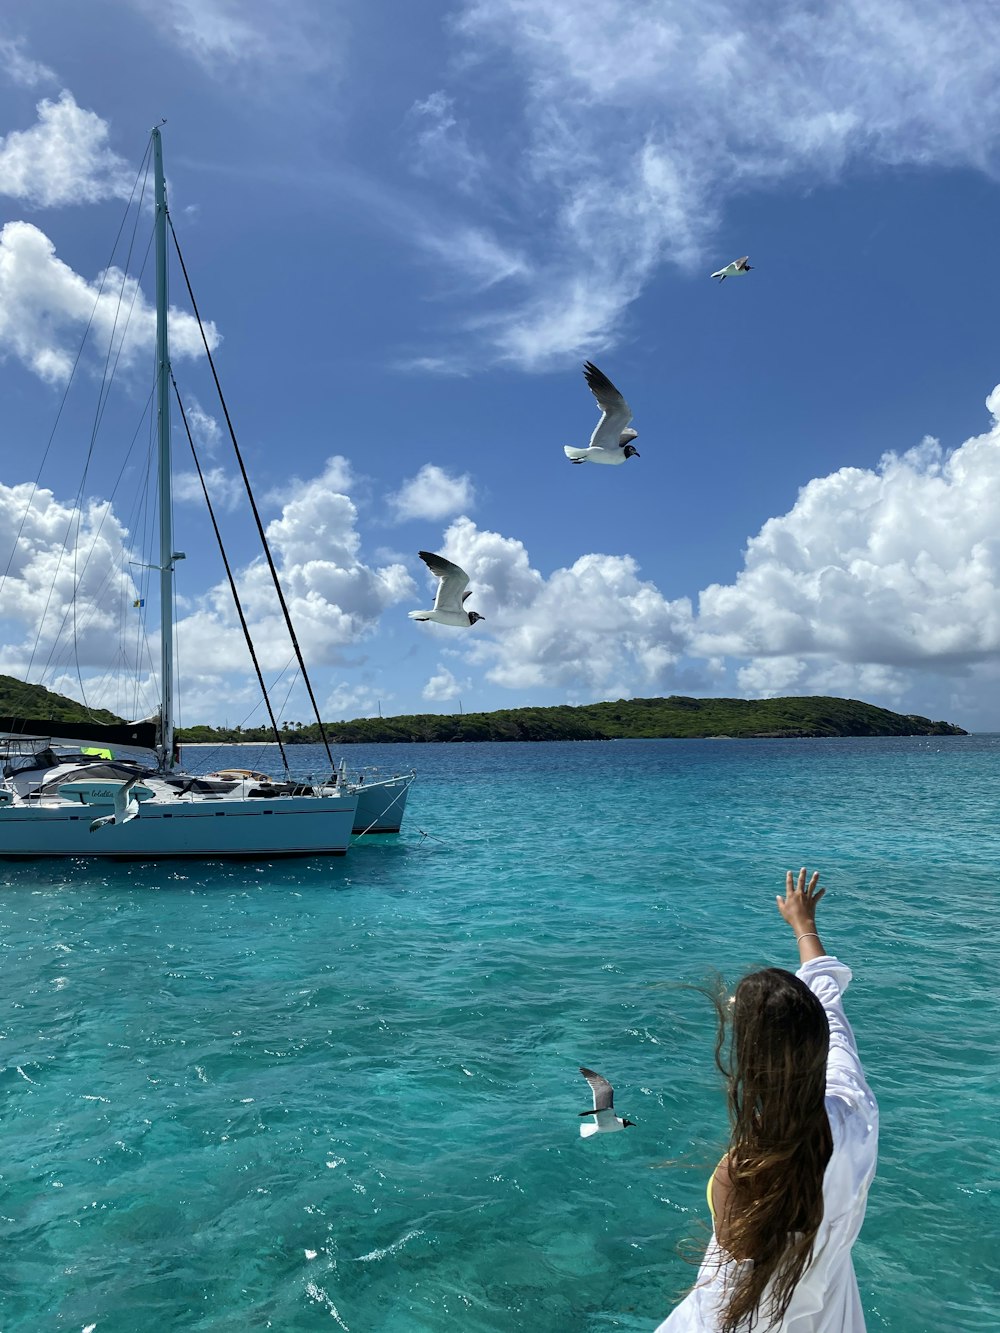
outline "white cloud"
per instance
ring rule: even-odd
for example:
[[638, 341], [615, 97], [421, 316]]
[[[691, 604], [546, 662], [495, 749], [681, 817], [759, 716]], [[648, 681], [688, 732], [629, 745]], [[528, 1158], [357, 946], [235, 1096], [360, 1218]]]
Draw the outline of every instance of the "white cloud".
[[425, 154], [459, 154], [475, 129], [477, 174], [457, 175], [458, 196], [476, 179], [493, 190], [500, 181], [512, 216], [491, 216], [490, 246], [517, 261], [510, 274], [532, 274], [531, 292], [476, 318], [474, 326], [498, 357], [530, 368], [600, 350], [618, 337], [627, 310], [662, 263], [671, 262], [690, 272], [731, 257], [707, 252], [722, 209], [738, 193], [789, 178], [805, 187], [869, 164], [968, 167], [996, 174], [1000, 95], [993, 53], [1000, 40], [1000, 13], [968, 0], [944, 7], [932, 0], [901, 7], [896, 0], [851, 0], [836, 6], [782, 8], [761, 21], [760, 7], [749, 0], [719, 0], [706, 7], [675, 0], [464, 0], [453, 23], [466, 57], [461, 73], [467, 88], [476, 60], [503, 71], [520, 97], [498, 129], [492, 98], [477, 121], [475, 95], [468, 97], [468, 129], [457, 125], [448, 89], [434, 91], [424, 102]]
[[469, 509], [474, 505], [475, 493], [470, 476], [466, 474], [456, 477], [451, 476], [443, 469], [433, 464], [425, 464], [414, 477], [405, 481], [397, 492], [389, 497], [389, 503], [395, 511], [398, 520], [419, 519], [437, 521]]
[[437, 673], [429, 678], [422, 691], [422, 697], [428, 701], [446, 702], [459, 697], [472, 687], [471, 679], [467, 678], [463, 681], [459, 681], [450, 670], [439, 664]]
[[185, 415], [196, 445], [204, 449], [209, 453], [213, 453], [221, 438], [221, 429], [216, 418], [203, 410], [196, 399], [191, 399], [189, 403], [185, 404]]
[[57, 82], [57, 76], [53, 70], [41, 63], [30, 58], [26, 53], [26, 45], [23, 39], [0, 36], [0, 68], [4, 71], [11, 82], [24, 87], [33, 88], [43, 84]]
[[[0, 355], [11, 353], [40, 378], [51, 384], [63, 384], [70, 376], [83, 330], [91, 321], [91, 334], [104, 357], [111, 342], [114, 360], [120, 350], [119, 366], [126, 368], [155, 345], [155, 315], [133, 278], [125, 278], [117, 268], [109, 269], [91, 284], [55, 256], [55, 247], [46, 235], [29, 222], [8, 222], [0, 232]], [[204, 352], [196, 320], [190, 315], [171, 308], [168, 320], [173, 357], [198, 357]], [[220, 338], [211, 321], [205, 325], [210, 344], [214, 349]]]
[[313, 486], [345, 495], [349, 492], [354, 482], [353, 472], [349, 460], [340, 455], [333, 455], [326, 460], [321, 474], [311, 482], [306, 482], [294, 475], [284, 486], [274, 488], [268, 491], [265, 498], [268, 502], [279, 505], [289, 503], [301, 495], [308, 487]]
[[901, 456], [887, 452], [876, 470], [845, 468], [806, 484], [789, 513], [768, 520], [747, 546], [744, 567], [732, 584], [710, 586], [701, 593], [694, 645], [696, 652], [753, 659], [740, 674], [741, 685], [771, 693], [822, 683], [899, 694], [904, 684], [900, 671], [964, 672], [1000, 654], [1000, 386], [986, 402], [994, 416], [991, 429], [948, 454], [930, 438]]
[[[208, 494], [214, 510], [233, 511], [245, 496], [245, 490], [239, 474], [219, 467], [202, 469]], [[173, 478], [172, 492], [175, 502], [204, 504], [204, 497], [201, 483], [195, 471], [178, 471]]]
[[446, 226], [427, 221], [413, 229], [410, 239], [430, 253], [438, 261], [459, 272], [467, 280], [465, 292], [482, 292], [508, 279], [528, 275], [529, 266], [519, 249], [505, 245], [499, 241], [494, 232], [482, 226], [457, 224], [452, 220]]
[[616, 697], [653, 692], [668, 685], [690, 634], [691, 607], [687, 599], [667, 602], [652, 583], [639, 580], [637, 563], [629, 556], [591, 554], [580, 557], [571, 567], [554, 571], [548, 579], [531, 567], [527, 552], [521, 542], [479, 528], [463, 516], [446, 531], [443, 553], [468, 571], [473, 595], [468, 605], [487, 617], [469, 633], [467, 660], [487, 667], [487, 680], [509, 688], [562, 688], [582, 697]]
[[[43, 669], [57, 670], [76, 661], [84, 672], [117, 664], [132, 648], [135, 636], [124, 634], [133, 614], [133, 601], [139, 594], [131, 575], [128, 533], [105, 501], [88, 501], [81, 511], [56, 499], [51, 491], [24, 484], [12, 486], [0, 485], [0, 551], [11, 554], [9, 566], [0, 567], [0, 603], [4, 627], [0, 671], [25, 679], [30, 663], [35, 681]], [[76, 650], [72, 648], [69, 629], [76, 629]]]
[[94, 113], [79, 107], [69, 91], [63, 91], [56, 102], [44, 98], [37, 106], [38, 121], [26, 131], [12, 131], [0, 139], [0, 192], [38, 206], [49, 207], [74, 203], [91, 203], [108, 198], [129, 198], [135, 173], [107, 146], [109, 125]]
[[[322, 476], [299, 484], [284, 503], [281, 516], [268, 524], [266, 530], [296, 633], [309, 669], [342, 661], [345, 648], [371, 633], [384, 609], [415, 594], [414, 582], [402, 563], [372, 566], [361, 559], [356, 507], [337, 485], [344, 475], [343, 459], [330, 459]], [[187, 653], [207, 670], [223, 674], [247, 662], [246, 650], [231, 604], [228, 585], [219, 583], [177, 627]], [[261, 558], [235, 576], [259, 658], [267, 671], [282, 670], [292, 650], [266, 564]]]
[[320, 705], [320, 713], [323, 720], [339, 721], [374, 716], [379, 705], [390, 701], [392, 696], [388, 694], [380, 697], [374, 687], [362, 684], [354, 686], [341, 685], [335, 688]]
[[298, 76], [328, 68], [337, 54], [346, 30], [342, 5], [329, 0], [315, 6], [298, 0], [130, 0], [134, 7], [145, 15], [183, 51], [211, 71], [223, 66], [250, 68], [264, 65]]
[[414, 103], [407, 116], [413, 133], [413, 148], [409, 158], [411, 169], [422, 175], [440, 178], [462, 191], [469, 191], [481, 175], [485, 165], [485, 159], [469, 145], [466, 129], [457, 120], [453, 99], [440, 90]]

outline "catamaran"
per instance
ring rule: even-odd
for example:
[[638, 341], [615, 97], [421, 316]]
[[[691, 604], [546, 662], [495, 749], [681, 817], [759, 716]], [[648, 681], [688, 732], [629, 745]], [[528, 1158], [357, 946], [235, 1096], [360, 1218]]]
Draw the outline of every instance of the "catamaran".
[[[148, 860], [184, 857], [271, 857], [345, 854], [354, 834], [399, 830], [413, 772], [367, 781], [349, 778], [345, 766], [333, 760], [236, 442], [232, 438], [277, 592], [329, 760], [328, 776], [318, 782], [294, 780], [281, 747], [285, 773], [279, 780], [251, 771], [199, 776], [183, 771], [175, 742], [174, 585], [176, 563], [184, 556], [174, 548], [172, 513], [170, 388], [174, 385], [168, 346], [167, 242], [169, 225], [186, 282], [187, 273], [167, 207], [160, 129], [152, 130], [156, 291], [156, 452], [158, 469], [160, 704], [155, 716], [144, 721], [116, 723], [62, 723], [24, 717], [0, 718], [0, 859], [49, 857]], [[219, 393], [211, 351], [191, 292], [192, 303]], [[229, 580], [244, 631], [248, 633], [232, 576]], [[265, 700], [267, 693], [248, 635], [248, 644]], [[279, 747], [281, 742], [269, 701], [267, 705]]]

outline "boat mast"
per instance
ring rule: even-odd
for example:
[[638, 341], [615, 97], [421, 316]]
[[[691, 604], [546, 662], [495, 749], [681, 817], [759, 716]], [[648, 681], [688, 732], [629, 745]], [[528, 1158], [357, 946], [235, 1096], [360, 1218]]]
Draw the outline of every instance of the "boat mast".
[[168, 295], [167, 286], [167, 210], [160, 129], [152, 129], [155, 193], [156, 340], [156, 393], [158, 432], [158, 468], [160, 551], [159, 556], [160, 580], [161, 684], [160, 728], [160, 763], [168, 772], [173, 766], [173, 583], [175, 555], [173, 551], [169, 395], [170, 369], [167, 328]]

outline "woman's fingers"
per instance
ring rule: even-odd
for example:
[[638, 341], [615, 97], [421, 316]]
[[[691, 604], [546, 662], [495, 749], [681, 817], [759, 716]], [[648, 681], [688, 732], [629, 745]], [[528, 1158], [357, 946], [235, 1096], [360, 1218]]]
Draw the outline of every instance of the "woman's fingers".
[[785, 894], [786, 899], [791, 899], [793, 895], [798, 894], [807, 899], [817, 900], [826, 891], [822, 889], [817, 890], [820, 872], [814, 871], [807, 881], [807, 868], [801, 868], [796, 878], [794, 872], [790, 870], [786, 872]]

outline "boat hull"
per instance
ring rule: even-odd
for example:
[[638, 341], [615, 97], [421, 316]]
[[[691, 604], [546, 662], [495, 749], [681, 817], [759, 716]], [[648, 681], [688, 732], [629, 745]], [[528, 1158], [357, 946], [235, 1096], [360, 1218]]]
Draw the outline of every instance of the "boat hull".
[[62, 802], [52, 805], [19, 803], [0, 807], [0, 860], [79, 857], [125, 860], [252, 858], [345, 854], [350, 844], [358, 801], [354, 793], [335, 796], [285, 797], [272, 800], [211, 800], [144, 803], [139, 816], [120, 825], [110, 824], [91, 832], [93, 819], [111, 812], [111, 808]]
[[357, 835], [372, 833], [399, 832], [404, 814], [409, 788], [413, 781], [413, 774], [357, 785], [353, 789], [359, 799], [352, 832]]

